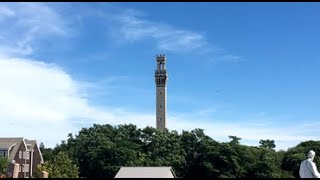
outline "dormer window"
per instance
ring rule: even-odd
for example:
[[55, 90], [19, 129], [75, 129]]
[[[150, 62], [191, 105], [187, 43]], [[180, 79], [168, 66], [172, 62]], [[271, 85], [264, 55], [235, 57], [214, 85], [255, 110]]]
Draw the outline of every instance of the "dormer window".
[[0, 151], [0, 157], [6, 157], [7, 156], [7, 152], [5, 151]]

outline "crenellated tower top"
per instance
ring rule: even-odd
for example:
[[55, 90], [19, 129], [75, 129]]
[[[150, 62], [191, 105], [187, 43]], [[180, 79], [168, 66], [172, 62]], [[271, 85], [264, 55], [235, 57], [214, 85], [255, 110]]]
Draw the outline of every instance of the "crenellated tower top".
[[156, 85], [159, 86], [166, 86], [166, 82], [168, 77], [166, 70], [166, 57], [163, 53], [162, 55], [158, 55], [156, 56], [157, 64], [157, 69], [155, 71], [155, 75]]
[[166, 68], [165, 64], [166, 66], [166, 57], [163, 53], [162, 55], [158, 55], [156, 56], [157, 64], [157, 70], [165, 70]]
[[165, 54], [160, 54], [156, 56], [158, 62], [159, 61], [163, 61], [161, 62], [165, 61], [164, 62], [166, 61], [166, 57]]

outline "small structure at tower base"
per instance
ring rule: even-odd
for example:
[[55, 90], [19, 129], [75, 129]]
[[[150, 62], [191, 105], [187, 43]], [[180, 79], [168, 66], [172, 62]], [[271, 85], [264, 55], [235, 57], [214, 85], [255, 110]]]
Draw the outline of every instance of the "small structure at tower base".
[[121, 167], [117, 174], [116, 174], [115, 178], [174, 178], [176, 177], [171, 167]]

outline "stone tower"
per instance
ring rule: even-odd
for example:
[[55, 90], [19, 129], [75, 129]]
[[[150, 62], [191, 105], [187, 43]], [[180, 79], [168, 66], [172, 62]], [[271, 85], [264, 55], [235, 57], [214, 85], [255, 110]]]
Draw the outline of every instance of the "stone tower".
[[162, 130], [166, 128], [166, 113], [167, 107], [166, 103], [167, 97], [166, 98], [167, 92], [166, 84], [168, 77], [166, 70], [166, 59], [165, 55], [157, 55], [156, 58], [157, 64], [157, 68], [155, 71], [156, 92], [156, 128], [158, 129], [162, 129]]

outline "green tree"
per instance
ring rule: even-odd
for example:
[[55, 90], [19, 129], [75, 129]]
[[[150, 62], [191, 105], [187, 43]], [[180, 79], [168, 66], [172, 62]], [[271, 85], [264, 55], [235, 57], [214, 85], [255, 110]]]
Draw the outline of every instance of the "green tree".
[[[205, 134], [203, 129], [195, 129], [191, 131], [183, 131], [180, 135], [177, 131], [159, 130], [152, 127], [147, 127], [143, 129], [138, 129], [135, 125], [129, 124], [115, 126], [107, 125], [97, 125], [95, 124], [91, 127], [81, 129], [76, 137], [69, 133], [67, 141], [63, 141], [52, 150], [42, 147], [43, 151], [49, 150], [45, 153], [49, 161], [42, 166], [54, 176], [62, 176], [60, 171], [54, 172], [54, 159], [58, 158], [59, 153], [64, 152], [79, 168], [79, 175], [82, 177], [102, 177], [113, 178], [119, 170], [121, 166], [171, 166], [178, 177], [231, 178], [265, 178], [288, 177], [297, 177], [297, 171], [308, 150], [313, 149], [317, 154], [320, 153], [320, 143], [312, 141], [305, 142], [287, 151], [274, 151], [275, 145], [273, 140], [260, 140], [260, 147], [247, 146], [240, 144], [241, 137], [233, 136], [228, 137], [232, 140], [227, 143], [221, 143], [214, 140]], [[314, 159], [318, 165], [319, 158]]]
[[145, 166], [172, 166], [177, 176], [180, 177], [184, 174], [181, 172], [185, 169], [186, 163], [185, 157], [185, 153], [184, 149], [181, 147], [181, 135], [180, 137], [176, 131], [174, 131], [170, 132], [166, 130], [164, 131], [155, 130], [155, 132], [152, 137], [151, 141], [148, 143], [143, 145], [143, 149], [142, 153], [146, 155], [146, 157], [144, 163]]
[[242, 139], [236, 136], [227, 136], [232, 140], [228, 143], [233, 144], [240, 144], [240, 142], [238, 142]]
[[274, 149], [276, 146], [274, 140], [270, 140], [269, 139], [265, 140], [261, 140], [259, 141], [260, 145], [259, 147], [271, 149]]
[[2, 174], [6, 174], [7, 169], [8, 165], [8, 160], [5, 158], [0, 156], [0, 177]]
[[226, 143], [222, 143], [222, 147], [219, 153], [221, 161], [221, 165], [219, 168], [221, 172], [219, 176], [221, 178], [239, 178], [250, 177], [248, 173], [255, 165], [257, 160], [256, 157], [256, 152], [253, 148], [243, 145], [241, 145], [237, 142], [233, 141], [233, 142]]
[[34, 174], [33, 173], [33, 177], [37, 177], [36, 178], [40, 177], [40, 173], [43, 171], [45, 171], [49, 173], [49, 177], [51, 177], [52, 167], [52, 165], [47, 161], [42, 164], [38, 164], [37, 167], [37, 168]]
[[277, 155], [275, 151], [269, 149], [259, 148], [258, 151], [256, 164], [254, 168], [252, 170], [252, 177], [261, 178], [277, 178], [281, 177], [281, 173], [280, 168], [281, 160], [277, 159]]
[[141, 130], [136, 128], [134, 125], [120, 125], [116, 127], [109, 125], [98, 125], [94, 124], [93, 127], [87, 128], [83, 128], [75, 138], [70, 134], [66, 143], [63, 143], [55, 148], [55, 151], [67, 151], [71, 159], [80, 167], [80, 177], [102, 177], [113, 178], [121, 166], [142, 166], [146, 155], [141, 151], [145, 143], [141, 139]]
[[49, 148], [46, 148], [44, 144], [44, 143], [41, 142], [39, 147], [43, 157], [44, 161], [50, 161], [52, 160], [54, 156], [53, 153], [53, 149]]
[[211, 177], [216, 177], [217, 172], [218, 173], [213, 164], [212, 161], [216, 159], [217, 154], [217, 150], [220, 144], [213, 140], [208, 136], [204, 135], [203, 129], [195, 129], [190, 132], [188, 131], [183, 131], [181, 137], [181, 145], [185, 152], [186, 166], [183, 172], [183, 177], [196, 177], [200, 178]]
[[38, 176], [41, 171], [47, 171], [49, 174], [49, 178], [76, 178], [80, 177], [77, 175], [79, 174], [78, 170], [79, 168], [73, 163], [65, 152], [61, 151], [54, 157], [52, 161], [48, 161], [43, 164], [38, 166], [35, 176]]

